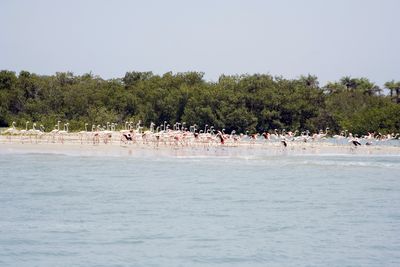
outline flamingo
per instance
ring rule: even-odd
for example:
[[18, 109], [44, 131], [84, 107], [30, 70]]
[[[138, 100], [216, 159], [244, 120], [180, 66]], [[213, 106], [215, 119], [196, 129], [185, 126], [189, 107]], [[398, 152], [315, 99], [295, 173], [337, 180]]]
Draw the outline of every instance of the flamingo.
[[12, 127], [11, 127], [4, 131], [4, 134], [6, 134], [8, 139], [11, 143], [12, 135], [18, 135], [20, 133], [18, 129], [16, 129], [16, 122], [12, 122]]
[[16, 126], [16, 122], [14, 120], [12, 123], [12, 126], [4, 131], [3, 134], [12, 134], [16, 133], [17, 130], [15, 124]]
[[154, 127], [155, 125], [152, 121], [150, 124], [150, 132], [154, 133]]
[[225, 143], [225, 139], [222, 132], [220, 131], [218, 131], [216, 136], [219, 138], [221, 145], [224, 145]]
[[16, 128], [16, 122], [13, 121], [12, 124], [12, 126], [4, 131], [3, 134], [9, 135], [8, 136], [10, 143], [11, 141], [11, 137], [12, 135], [16, 135], [20, 133], [19, 132]]
[[313, 134], [312, 140], [313, 138], [313, 140], [325, 138], [327, 136], [329, 128], [327, 127], [325, 130], [325, 134], [322, 129], [320, 130], [318, 134], [317, 133]]
[[197, 129], [196, 128], [197, 125], [195, 124], [190, 126], [189, 127], [189, 131], [192, 133], [196, 132]]
[[93, 144], [99, 144], [100, 138], [100, 132], [99, 134], [100, 125], [95, 126], [93, 123], [92, 128]]
[[39, 138], [40, 140], [45, 133], [45, 127], [41, 124], [39, 127], [39, 129], [36, 129], [36, 140], [37, 142]]
[[310, 132], [311, 131], [307, 130], [306, 131], [302, 133], [301, 137], [300, 137], [303, 142], [306, 143], [307, 143], [310, 138], [311, 138], [310, 136]]
[[32, 143], [32, 138], [30, 137], [35, 136], [35, 141], [37, 144], [38, 140], [38, 136], [40, 136], [44, 133], [40, 130], [37, 130], [36, 127], [36, 123], [33, 123], [32, 125], [32, 129], [28, 130], [28, 133], [31, 141]]
[[112, 133], [113, 133], [110, 126], [110, 122], [107, 122], [106, 125], [106, 129], [102, 131], [102, 135], [104, 143], [106, 144], [109, 142], [107, 141], [112, 141]]
[[51, 133], [50, 134], [52, 138], [52, 142], [55, 142], [55, 136], [58, 134], [60, 129], [60, 125], [61, 121], [57, 121], [57, 124], [55, 125], [53, 130], [49, 132]]
[[65, 123], [67, 124], [64, 124], [64, 130], [60, 131], [58, 131], [59, 136], [61, 143], [64, 143], [64, 135], [67, 135], [68, 133], [68, 129], [69, 123]]
[[277, 129], [274, 129], [274, 133], [269, 136], [272, 137], [274, 139], [279, 139], [280, 137], [279, 133], [278, 133]]
[[85, 131], [81, 131], [77, 134], [80, 136], [81, 144], [83, 143], [83, 139], [85, 136], [87, 140], [88, 131], [87, 129], [88, 123], [86, 123], [84, 124], [85, 128]]
[[26, 121], [26, 126], [25, 130], [21, 130], [20, 133], [21, 137], [21, 141], [23, 144], [23, 140], [24, 134], [25, 136], [28, 132], [28, 129], [29, 121]]
[[271, 137], [270, 133], [266, 132], [263, 132], [262, 135], [263, 136], [265, 140], [270, 140], [270, 135]]

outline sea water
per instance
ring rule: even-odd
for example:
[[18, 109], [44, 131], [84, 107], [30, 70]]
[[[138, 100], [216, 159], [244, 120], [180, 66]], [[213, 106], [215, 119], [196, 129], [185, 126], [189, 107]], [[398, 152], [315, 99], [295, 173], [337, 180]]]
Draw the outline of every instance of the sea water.
[[400, 156], [354, 155], [252, 155], [248, 152], [233, 155], [213, 153], [189, 155], [174, 154], [158, 156], [156, 151], [142, 156], [90, 156], [43, 153], [0, 153], [0, 266], [239, 266], [400, 266]]

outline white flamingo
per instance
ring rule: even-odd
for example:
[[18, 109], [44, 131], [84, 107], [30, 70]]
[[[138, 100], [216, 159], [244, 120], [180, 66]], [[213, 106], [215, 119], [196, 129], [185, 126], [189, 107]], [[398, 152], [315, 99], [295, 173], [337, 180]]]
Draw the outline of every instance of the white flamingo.
[[7, 137], [11, 143], [11, 136], [13, 135], [17, 135], [19, 134], [19, 130], [16, 129], [16, 122], [12, 122], [12, 124], [10, 128], [7, 129], [2, 133], [8, 136]]
[[81, 144], [83, 144], [83, 139], [85, 138], [87, 141], [88, 132], [88, 128], [87, 130], [88, 123], [85, 123], [85, 130], [83, 131], [78, 132], [78, 134], [80, 138]]
[[28, 129], [29, 121], [26, 121], [26, 126], [25, 130], [22, 130], [20, 131], [21, 141], [23, 143], [24, 136], [28, 133]]
[[28, 130], [28, 134], [31, 142], [32, 142], [32, 136], [36, 137], [35, 138], [35, 142], [37, 143], [38, 141], [38, 137], [41, 133], [41, 131], [36, 129], [36, 123], [33, 123], [32, 125], [32, 129]]
[[53, 130], [49, 133], [52, 139], [53, 144], [55, 142], [55, 138], [58, 133], [59, 133], [60, 129], [60, 125], [61, 121], [57, 121], [57, 124], [55, 125]]
[[64, 143], [64, 135], [67, 135], [69, 131], [68, 126], [69, 128], [69, 123], [65, 123], [64, 126], [64, 130], [60, 131], [58, 131], [60, 141], [62, 142], [60, 143]]

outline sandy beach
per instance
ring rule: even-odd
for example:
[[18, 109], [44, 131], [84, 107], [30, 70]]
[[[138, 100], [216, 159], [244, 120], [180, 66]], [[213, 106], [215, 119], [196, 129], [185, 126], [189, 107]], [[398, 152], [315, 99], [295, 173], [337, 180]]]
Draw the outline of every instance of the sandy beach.
[[174, 146], [162, 144], [124, 143], [116, 141], [107, 144], [101, 143], [97, 144], [74, 142], [55, 143], [42, 141], [37, 143], [25, 140], [23, 143], [17, 140], [9, 141], [6, 137], [0, 136], [0, 154], [17, 153], [36, 153], [59, 154], [83, 156], [115, 156], [160, 157], [167, 156], [180, 157], [205, 156], [238, 157], [266, 156], [283, 155], [384, 155], [400, 155], [400, 146], [383, 145], [361, 146], [355, 147], [349, 144], [343, 145], [339, 145], [327, 142], [304, 143], [290, 142], [287, 147], [282, 146], [279, 142], [261, 143], [249, 144], [251, 143], [242, 143], [233, 145], [229, 144], [225, 145], [215, 144], [199, 144], [187, 146]]

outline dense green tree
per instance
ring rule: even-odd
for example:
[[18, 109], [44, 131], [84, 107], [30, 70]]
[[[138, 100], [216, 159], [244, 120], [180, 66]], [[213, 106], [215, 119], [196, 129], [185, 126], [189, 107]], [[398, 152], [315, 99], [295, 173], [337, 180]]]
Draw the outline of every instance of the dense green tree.
[[13, 71], [2, 70], [0, 74], [0, 127], [7, 127], [15, 120], [19, 127], [24, 127], [27, 120], [43, 124], [47, 130], [52, 130], [59, 119], [64, 123], [69, 122], [71, 130], [83, 129], [85, 123], [92, 125], [104, 125], [108, 122], [118, 123], [121, 127], [127, 121], [140, 122], [148, 127], [151, 122], [161, 125], [166, 121], [171, 125], [179, 121], [187, 126], [195, 124], [202, 129], [206, 124], [229, 132], [252, 132], [272, 131], [276, 129], [317, 131], [329, 127], [333, 133], [345, 129], [361, 134], [371, 131], [378, 131], [382, 133], [399, 131], [400, 82], [390, 81], [384, 85], [390, 92], [390, 96], [384, 95], [376, 84], [365, 78], [344, 77], [336, 82], [330, 82], [321, 88], [317, 77], [312, 75], [301, 76], [297, 79], [286, 79], [282, 77], [274, 77], [268, 74], [221, 75], [216, 83], [204, 81], [204, 73], [198, 72], [166, 73], [162, 75], [157, 75], [150, 72], [127, 72], [124, 77], [107, 80], [89, 73], [78, 76], [70, 72], [60, 72], [50, 76], [42, 76], [22, 70], [17, 76]]

